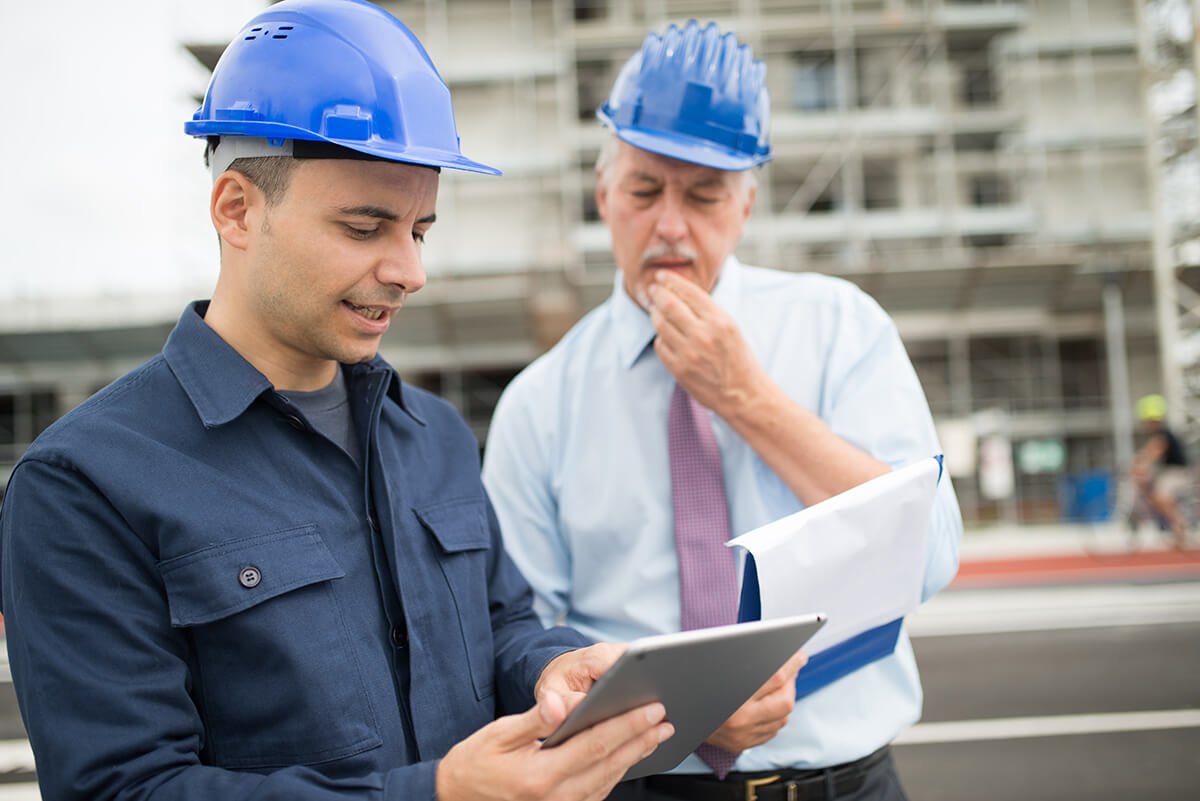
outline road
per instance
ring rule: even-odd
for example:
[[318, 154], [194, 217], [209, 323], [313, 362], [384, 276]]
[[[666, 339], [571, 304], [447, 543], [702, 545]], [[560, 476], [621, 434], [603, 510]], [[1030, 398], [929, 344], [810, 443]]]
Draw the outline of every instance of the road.
[[895, 749], [898, 768], [912, 801], [987, 801], [1018, 798], [1091, 801], [1200, 799], [1200, 580], [1144, 583], [1119, 582], [947, 591], [928, 604], [912, 619], [910, 627], [926, 694], [923, 721], [901, 736]]
[[[1112, 560], [1091, 574], [1069, 565], [1069, 575], [1013, 564], [1001, 569], [963, 569], [962, 580], [924, 606], [908, 623], [926, 691], [924, 720], [901, 735], [895, 748], [898, 767], [912, 801], [983, 801], [1021, 799], [1100, 801], [1200, 799], [1200, 555], [1189, 570], [1115, 570]], [[33, 801], [38, 798], [32, 763], [9, 683], [0, 680], [0, 801]]]

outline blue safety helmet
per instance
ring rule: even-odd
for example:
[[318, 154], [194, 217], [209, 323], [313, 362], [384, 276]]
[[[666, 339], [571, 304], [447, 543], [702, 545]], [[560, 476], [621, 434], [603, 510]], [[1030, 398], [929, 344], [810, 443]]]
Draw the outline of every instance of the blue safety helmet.
[[328, 143], [374, 158], [493, 174], [500, 171], [462, 156], [449, 91], [420, 42], [404, 24], [378, 6], [361, 0], [285, 0], [259, 13], [242, 29], [217, 62], [203, 104], [183, 128], [194, 137], [254, 137], [277, 145], [287, 141]]
[[672, 24], [662, 37], [650, 32], [639, 51], [628, 60], [617, 77], [608, 100], [597, 110], [597, 115], [621, 140], [644, 150], [724, 170], [745, 170], [772, 158], [768, 137], [770, 102], [765, 83], [765, 63], [753, 58], [749, 45], [739, 45], [734, 33], [721, 34], [714, 22], [702, 29], [694, 19], [681, 30]]

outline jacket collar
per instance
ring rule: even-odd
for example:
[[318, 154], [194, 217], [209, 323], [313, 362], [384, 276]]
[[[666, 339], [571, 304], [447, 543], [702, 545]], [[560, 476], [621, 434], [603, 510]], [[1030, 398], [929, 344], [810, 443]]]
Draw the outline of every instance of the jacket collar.
[[[260, 396], [275, 389], [270, 381], [203, 321], [210, 301], [196, 301], [187, 306], [162, 349], [165, 360], [191, 402], [205, 427], [211, 428], [226, 424], [237, 418]], [[359, 378], [381, 374], [387, 382], [386, 392], [405, 412], [420, 424], [426, 424], [404, 405], [399, 377], [383, 358], [377, 354], [371, 361], [351, 366], [348, 378], [352, 393], [359, 385]]]

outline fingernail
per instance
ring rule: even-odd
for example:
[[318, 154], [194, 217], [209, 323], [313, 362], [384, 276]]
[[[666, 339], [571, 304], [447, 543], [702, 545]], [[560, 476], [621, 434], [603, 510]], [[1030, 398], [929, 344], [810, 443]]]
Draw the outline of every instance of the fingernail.
[[639, 305], [644, 309], [649, 310], [651, 303], [650, 297], [646, 290], [640, 288], [637, 293], [637, 300]]
[[671, 738], [675, 732], [674, 728], [670, 723], [666, 723], [659, 727], [658, 735], [660, 744]]
[[646, 714], [647, 721], [653, 723], [663, 720], [665, 718], [666, 712], [665, 707], [660, 703], [656, 703], [647, 707]]

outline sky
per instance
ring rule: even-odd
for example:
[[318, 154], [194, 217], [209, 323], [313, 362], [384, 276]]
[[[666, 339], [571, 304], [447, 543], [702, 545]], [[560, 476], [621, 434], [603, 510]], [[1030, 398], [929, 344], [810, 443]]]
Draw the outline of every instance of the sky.
[[0, 192], [0, 307], [64, 299], [159, 294], [207, 296], [216, 277], [217, 241], [206, 216], [209, 178], [202, 160], [202, 144], [184, 134], [182, 126], [195, 110], [208, 80], [208, 71], [183, 48], [181, 42], [227, 42], [266, 0], [63, 0], [0, 0], [0, 73], [6, 77], [0, 95], [0, 156], [3, 160], [4, 191]]

